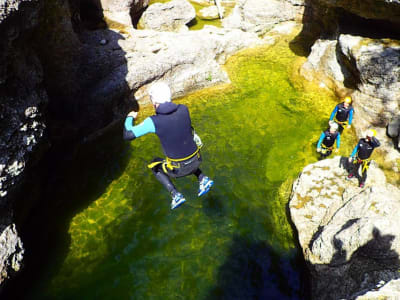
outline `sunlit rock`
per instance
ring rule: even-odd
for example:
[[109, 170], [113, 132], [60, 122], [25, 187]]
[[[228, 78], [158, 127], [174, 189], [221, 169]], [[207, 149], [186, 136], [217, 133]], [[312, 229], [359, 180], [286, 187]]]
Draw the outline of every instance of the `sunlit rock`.
[[294, 1], [297, 3], [292, 3], [289, 1], [282, 1], [272, 0], [268, 1], [250, 0], [241, 0], [236, 3], [233, 13], [223, 20], [223, 26], [229, 28], [237, 28], [243, 30], [243, 31], [254, 32], [260, 35], [264, 34], [274, 27], [277, 24], [289, 21], [300, 20], [304, 9], [303, 5], [301, 1]]
[[289, 204], [291, 217], [298, 232], [300, 244], [312, 275], [313, 299], [337, 299], [346, 298], [350, 295], [363, 290], [373, 290], [382, 279], [386, 282], [400, 277], [398, 270], [400, 266], [400, 234], [397, 230], [400, 226], [400, 190], [386, 182], [385, 176], [375, 163], [371, 163], [365, 188], [359, 189], [357, 179], [345, 180], [347, 173], [345, 169], [347, 158], [334, 157], [336, 158], [323, 160], [305, 167], [298, 179], [294, 182], [291, 198]]
[[[219, 13], [217, 6], [209, 6], [200, 10], [197, 14], [198, 17], [202, 19], [209, 20], [219, 19], [220, 18]], [[222, 6], [221, 12], [223, 16], [225, 9], [224, 8]]]
[[132, 27], [134, 23], [143, 9], [148, 6], [150, 0], [100, 0], [101, 7], [103, 11], [104, 16], [106, 20], [112, 27], [114, 23], [118, 23], [128, 27]]
[[175, 0], [165, 3], [156, 3], [149, 6], [143, 14], [139, 22], [138, 27], [142, 29], [147, 29], [159, 31], [173, 31], [177, 32], [187, 29], [186, 25], [190, 22], [196, 17], [196, 13], [194, 7], [188, 1], [184, 0]]
[[15, 224], [11, 224], [6, 227], [0, 230], [0, 284], [7, 278], [10, 276], [10, 273], [19, 271], [22, 261], [24, 253], [24, 249], [20, 237], [19, 237], [16, 229]]

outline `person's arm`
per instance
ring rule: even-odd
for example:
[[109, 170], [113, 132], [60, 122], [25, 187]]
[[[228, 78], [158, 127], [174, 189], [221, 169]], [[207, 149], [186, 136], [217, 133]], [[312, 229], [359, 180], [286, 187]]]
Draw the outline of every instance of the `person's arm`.
[[372, 141], [374, 148], [379, 147], [381, 145], [378, 139], [374, 137], [372, 137]]
[[319, 139], [317, 146], [317, 152], [319, 148], [320, 150], [322, 142], [325, 137], [325, 133], [323, 132], [322, 132]]
[[340, 147], [340, 134], [339, 131], [336, 139], [337, 151]]
[[151, 118], [150, 117], [146, 118], [143, 122], [137, 125], [134, 125], [134, 119], [133, 117], [128, 115], [125, 121], [124, 126], [124, 139], [127, 140], [132, 140], [139, 137], [149, 133], [155, 133], [155, 126]]
[[351, 126], [353, 118], [354, 109], [353, 108], [349, 111], [349, 115], [348, 126]]
[[350, 156], [352, 159], [356, 154], [357, 152], [359, 147], [359, 142], [353, 150]]
[[338, 106], [336, 106], [334, 110], [332, 112], [330, 116], [330, 120], [329, 118], [330, 121], [333, 120], [334, 117], [338, 109]]

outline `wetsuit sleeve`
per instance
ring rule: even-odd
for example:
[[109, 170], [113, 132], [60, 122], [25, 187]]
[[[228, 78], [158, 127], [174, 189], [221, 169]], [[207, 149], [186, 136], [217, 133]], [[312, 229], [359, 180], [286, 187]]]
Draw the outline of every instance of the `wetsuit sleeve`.
[[133, 125], [134, 120], [133, 117], [127, 117], [124, 124], [124, 139], [127, 140], [132, 140], [136, 138], [144, 135], [148, 133], [155, 133], [155, 126], [151, 118], [150, 117], [146, 118], [143, 122], [137, 125]]
[[339, 131], [336, 139], [337, 150], [338, 149], [340, 148], [340, 134]]
[[321, 148], [321, 146], [322, 142], [325, 137], [325, 133], [323, 131], [322, 134], [320, 136], [317, 146], [317, 148]]
[[351, 125], [353, 117], [354, 109], [352, 108], [349, 113], [349, 120], [348, 125]]
[[376, 148], [380, 146], [381, 145], [378, 139], [374, 137], [372, 137], [372, 141], [374, 148]]
[[333, 120], [334, 117], [338, 109], [338, 106], [336, 106], [334, 110], [332, 112], [330, 116], [330, 120], [329, 118], [330, 121]]
[[355, 156], [357, 152], [359, 147], [359, 142], [353, 150], [350, 156], [350, 157], [354, 157]]

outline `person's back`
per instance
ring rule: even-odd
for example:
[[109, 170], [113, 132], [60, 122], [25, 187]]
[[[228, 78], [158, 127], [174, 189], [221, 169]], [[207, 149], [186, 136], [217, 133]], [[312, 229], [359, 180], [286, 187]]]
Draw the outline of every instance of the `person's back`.
[[159, 105], [156, 110], [156, 115], [150, 116], [155, 126], [155, 132], [159, 138], [166, 156], [170, 158], [183, 158], [192, 154], [197, 148], [197, 147], [193, 139], [191, 121], [188, 109], [185, 105], [178, 105], [172, 102], [168, 102]]
[[125, 121], [124, 132], [124, 139], [128, 140], [132, 140], [148, 133], [155, 133], [159, 137], [166, 159], [156, 158], [147, 166], [152, 169], [156, 178], [172, 195], [171, 209], [175, 209], [186, 201], [182, 194], [177, 191], [173, 183], [171, 182], [170, 177], [175, 178], [182, 177], [193, 174], [199, 179], [199, 188], [198, 197], [208, 193], [214, 182], [202, 173], [199, 167], [202, 160], [199, 147], [194, 140], [194, 134], [192, 127], [189, 111], [185, 105], [178, 105], [171, 102], [171, 91], [165, 83], [159, 82], [152, 85], [149, 91], [150, 98], [156, 111], [156, 114], [145, 119], [141, 124], [134, 126], [133, 124], [138, 112], [133, 111], [129, 113]]

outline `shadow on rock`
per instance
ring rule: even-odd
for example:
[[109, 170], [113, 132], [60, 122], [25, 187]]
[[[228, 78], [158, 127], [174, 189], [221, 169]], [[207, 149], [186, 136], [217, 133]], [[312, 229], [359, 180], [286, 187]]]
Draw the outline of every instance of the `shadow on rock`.
[[[46, 3], [45, 11], [37, 33], [33, 34], [31, 38], [37, 38], [37, 51], [45, 72], [44, 84], [49, 95], [48, 118], [48, 136], [51, 146], [43, 159], [27, 173], [27, 183], [18, 195], [15, 205], [15, 219], [26, 250], [24, 268], [16, 278], [7, 283], [1, 298], [8, 299], [27, 299], [33, 287], [49, 276], [49, 265], [54, 273], [60, 268], [69, 250], [70, 242], [69, 227], [72, 218], [87, 207], [104, 192], [112, 180], [119, 177], [123, 172], [128, 162], [128, 144], [122, 140], [122, 120], [124, 113], [135, 107], [135, 103], [128, 99], [129, 88], [125, 80], [127, 69], [125, 53], [118, 45], [118, 40], [125, 38], [118, 33], [104, 28], [101, 11], [92, 11], [88, 1], [81, 1], [81, 5], [71, 5], [66, 1], [56, 2]], [[56, 20], [52, 10], [64, 13], [61, 20]], [[42, 37], [43, 30], [50, 30], [52, 34]], [[65, 28], [47, 28], [53, 23]], [[71, 14], [65, 13], [64, 9], [70, 10]]]
[[347, 252], [344, 246], [344, 242], [336, 237], [338, 233], [350, 226], [358, 220], [350, 220], [335, 236], [332, 242], [334, 246], [335, 251], [329, 264], [322, 264], [310, 265], [312, 277], [312, 299], [354, 299], [358, 296], [362, 295], [371, 290], [375, 289], [382, 280], [386, 283], [390, 280], [400, 278], [398, 271], [400, 267], [400, 262], [398, 253], [392, 249], [392, 243], [395, 237], [392, 235], [383, 235], [375, 226], [372, 232], [372, 239], [364, 245], [360, 246], [351, 256], [348, 260], [347, 256]]

